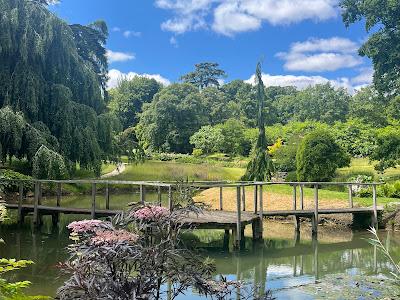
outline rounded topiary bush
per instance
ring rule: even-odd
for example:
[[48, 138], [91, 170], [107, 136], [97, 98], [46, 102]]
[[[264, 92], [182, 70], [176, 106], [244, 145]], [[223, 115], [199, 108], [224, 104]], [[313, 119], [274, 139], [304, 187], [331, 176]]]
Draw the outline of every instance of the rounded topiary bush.
[[328, 132], [324, 130], [315, 130], [304, 137], [298, 149], [296, 156], [297, 178], [300, 181], [315, 181], [319, 182], [330, 181], [334, 177], [336, 169], [342, 167], [349, 165], [350, 161], [349, 155], [339, 146]]

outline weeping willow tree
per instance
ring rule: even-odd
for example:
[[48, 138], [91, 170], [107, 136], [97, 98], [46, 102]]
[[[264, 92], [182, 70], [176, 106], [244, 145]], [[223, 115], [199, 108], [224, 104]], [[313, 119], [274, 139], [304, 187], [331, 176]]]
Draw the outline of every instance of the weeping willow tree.
[[262, 181], [271, 179], [272, 171], [273, 173], [273, 166], [272, 161], [267, 151], [267, 141], [265, 133], [265, 123], [264, 108], [265, 98], [266, 98], [264, 85], [262, 80], [261, 65], [260, 61], [257, 65], [255, 77], [256, 91], [257, 107], [258, 111], [257, 124], [259, 131], [257, 142], [255, 147], [254, 156], [248, 164], [246, 172], [242, 179], [249, 181]]
[[[69, 25], [48, 10], [46, 4], [54, 2], [45, 0], [0, 0], [0, 107], [10, 107], [16, 112], [21, 112], [26, 122], [30, 124], [41, 123], [49, 130], [48, 134], [58, 139], [58, 152], [63, 155], [71, 167], [78, 163], [82, 166], [97, 171], [102, 158], [107, 156], [111, 148], [113, 129], [106, 125], [107, 119], [98, 117], [105, 112], [107, 100], [106, 82], [108, 69], [105, 46], [108, 33], [106, 23], [99, 21], [86, 26], [77, 24]], [[32, 158], [34, 154], [30, 152], [28, 159]], [[15, 155], [14, 151], [5, 155]], [[32, 134], [38, 133], [31, 128]]]

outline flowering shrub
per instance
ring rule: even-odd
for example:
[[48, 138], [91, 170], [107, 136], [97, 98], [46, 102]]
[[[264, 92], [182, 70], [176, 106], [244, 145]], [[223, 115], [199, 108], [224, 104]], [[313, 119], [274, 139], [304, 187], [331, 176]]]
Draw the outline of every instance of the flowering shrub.
[[167, 217], [170, 213], [168, 209], [164, 207], [156, 206], [147, 206], [132, 212], [132, 216], [137, 219], [143, 221], [154, 221]]
[[75, 221], [69, 224], [67, 227], [69, 229], [73, 232], [76, 233], [81, 233], [85, 232], [94, 231], [98, 228], [100, 227], [100, 226], [103, 222], [100, 220], [83, 220], [81, 221]]
[[221, 280], [214, 280], [215, 266], [209, 259], [200, 256], [184, 247], [179, 234], [182, 227], [182, 219], [189, 213], [199, 213], [199, 207], [189, 202], [190, 194], [180, 191], [177, 195], [187, 203], [185, 207], [178, 206], [171, 212], [165, 208], [153, 206], [133, 206], [128, 211], [116, 216], [110, 221], [102, 221], [88, 220], [71, 223], [68, 227], [79, 238], [74, 238], [75, 243], [68, 248], [71, 255], [67, 262], [61, 264], [62, 269], [72, 275], [58, 291], [57, 299], [63, 300], [76, 299], [92, 300], [97, 299], [173, 299], [191, 289], [202, 295], [218, 299], [225, 299], [236, 298], [239, 289], [243, 299], [261, 299], [251, 292], [245, 295], [246, 291], [241, 282], [228, 280], [221, 276]]
[[99, 230], [95, 231], [95, 236], [91, 237], [91, 242], [95, 245], [99, 246], [102, 245], [112, 245], [118, 243], [132, 243], [137, 242], [139, 236], [135, 234], [122, 229], [118, 230], [113, 230], [115, 231], [106, 230]]

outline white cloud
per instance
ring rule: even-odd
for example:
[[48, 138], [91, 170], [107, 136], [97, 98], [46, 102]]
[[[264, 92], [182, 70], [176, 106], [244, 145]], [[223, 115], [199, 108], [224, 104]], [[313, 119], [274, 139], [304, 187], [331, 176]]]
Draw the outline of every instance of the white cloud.
[[[335, 79], [329, 79], [325, 77], [321, 76], [308, 76], [302, 75], [298, 76], [294, 75], [274, 75], [262, 73], [262, 79], [265, 86], [293, 86], [300, 90], [304, 89], [310, 86], [314, 86], [318, 84], [324, 84], [329, 83], [333, 86], [337, 88], [343, 88], [347, 89], [350, 94], [354, 94], [361, 86], [357, 84], [353, 79], [358, 77], [351, 78], [343, 77]], [[246, 82], [253, 84], [255, 79], [255, 75], [252, 75]]]
[[288, 53], [282, 52], [275, 55], [285, 61], [284, 67], [286, 70], [295, 71], [318, 72], [333, 71], [344, 68], [350, 68], [362, 64], [362, 60], [357, 53], [358, 45], [349, 39], [335, 37], [328, 39], [310, 39], [304, 42], [297, 42], [292, 44]]
[[141, 74], [134, 72], [132, 72], [124, 73], [116, 69], [110, 69], [108, 73], [109, 81], [108, 79], [107, 88], [109, 89], [113, 88], [117, 86], [120, 80], [125, 78], [129, 79], [133, 78], [137, 76], [141, 76], [147, 78], [154, 79], [165, 86], [167, 86], [171, 84], [171, 82], [167, 79], [163, 77], [159, 74], [147, 74], [145, 73]]
[[297, 42], [292, 44], [291, 51], [300, 53], [309, 52], [317, 52], [321, 51], [325, 52], [332, 51], [344, 53], [353, 53], [357, 52], [359, 46], [354, 42], [348, 39], [339, 37], [334, 37], [327, 39], [321, 39], [311, 38], [304, 42]]
[[267, 22], [273, 25], [286, 25], [307, 20], [321, 21], [336, 17], [338, 13], [337, 4], [339, 0], [155, 0], [156, 6], [173, 12], [173, 16], [161, 25], [162, 29], [179, 34], [192, 30], [203, 28], [210, 28], [219, 33], [226, 35], [231, 36], [237, 33], [260, 29], [262, 22]]
[[127, 30], [123, 32], [123, 36], [127, 38], [132, 37], [141, 37], [141, 34], [143, 33], [139, 32], [130, 30]]
[[261, 27], [261, 21], [260, 19], [242, 12], [238, 8], [238, 4], [229, 2], [220, 5], [215, 9], [214, 14], [214, 22], [212, 26], [213, 30], [220, 33], [230, 36], [236, 33], [256, 30]]
[[113, 27], [112, 30], [112, 32], [119, 32], [122, 30], [118, 27]]
[[120, 52], [116, 52], [111, 50], [107, 50], [106, 55], [108, 59], [109, 63], [118, 62], [122, 62], [135, 59], [135, 55], [131, 53]]

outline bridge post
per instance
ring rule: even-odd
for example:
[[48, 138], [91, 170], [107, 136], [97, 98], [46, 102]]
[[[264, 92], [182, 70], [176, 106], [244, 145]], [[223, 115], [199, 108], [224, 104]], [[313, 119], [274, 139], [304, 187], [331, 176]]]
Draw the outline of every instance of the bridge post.
[[304, 185], [302, 184], [300, 184], [300, 192], [299, 190], [300, 194], [300, 209], [303, 210], [304, 208]]
[[246, 211], [246, 193], [245, 186], [242, 186], [242, 199], [243, 211]]
[[254, 213], [257, 214], [258, 208], [258, 185], [254, 185]]
[[239, 249], [240, 249], [242, 236], [241, 235], [242, 232], [241, 227], [241, 187], [239, 186], [236, 187], [237, 201], [237, 213], [236, 232], [236, 237], [234, 237], [235, 239], [234, 248]]
[[352, 184], [348, 185], [348, 191], [349, 203], [349, 207], [352, 208], [353, 208], [353, 200], [352, 189], [352, 185], [350, 185]]
[[57, 185], [56, 204], [57, 207], [61, 207], [60, 206], [62, 191], [62, 186], [61, 182], [58, 182]]
[[223, 189], [222, 185], [219, 189], [219, 208], [222, 212], [223, 208]]
[[140, 202], [141, 204], [145, 204], [145, 187], [142, 183], [140, 186]]
[[263, 232], [263, 185], [260, 185], [258, 189], [259, 193], [259, 213], [258, 213], [260, 221], [259, 233], [261, 238], [262, 238]]
[[157, 188], [158, 203], [159, 206], [162, 206], [162, 201], [161, 192], [161, 188], [159, 185]]
[[174, 210], [173, 209], [173, 205], [172, 192], [172, 188], [173, 187], [169, 186], [168, 195], [168, 206], [170, 211]]
[[313, 234], [317, 234], [318, 226], [318, 184], [315, 184], [314, 187], [314, 214], [312, 218], [312, 232]]
[[39, 182], [39, 189], [38, 200], [40, 202], [38, 202], [40, 206], [42, 203], [42, 184], [43, 183]]
[[22, 209], [23, 193], [23, 184], [24, 183], [20, 182], [19, 187], [19, 192], [18, 209], [18, 221], [20, 224], [24, 222], [24, 218], [22, 214]]
[[297, 186], [295, 183], [293, 186], [293, 197], [292, 201], [293, 205], [293, 210], [296, 210], [297, 204]]
[[371, 225], [377, 229], [378, 229], [378, 222], [377, 205], [377, 195], [376, 186], [374, 183], [372, 187], [373, 189], [373, 220], [373, 224]]
[[38, 208], [39, 202], [39, 198], [40, 186], [38, 181], [35, 181], [34, 186], [34, 204], [33, 219], [33, 223], [34, 227], [36, 227], [40, 226], [40, 221]]
[[92, 183], [92, 196], [91, 213], [91, 218], [94, 219], [95, 219], [96, 213], [96, 183]]
[[109, 184], [107, 181], [106, 186], [105, 193], [106, 209], [109, 210], [110, 208], [110, 201], [109, 188]]

